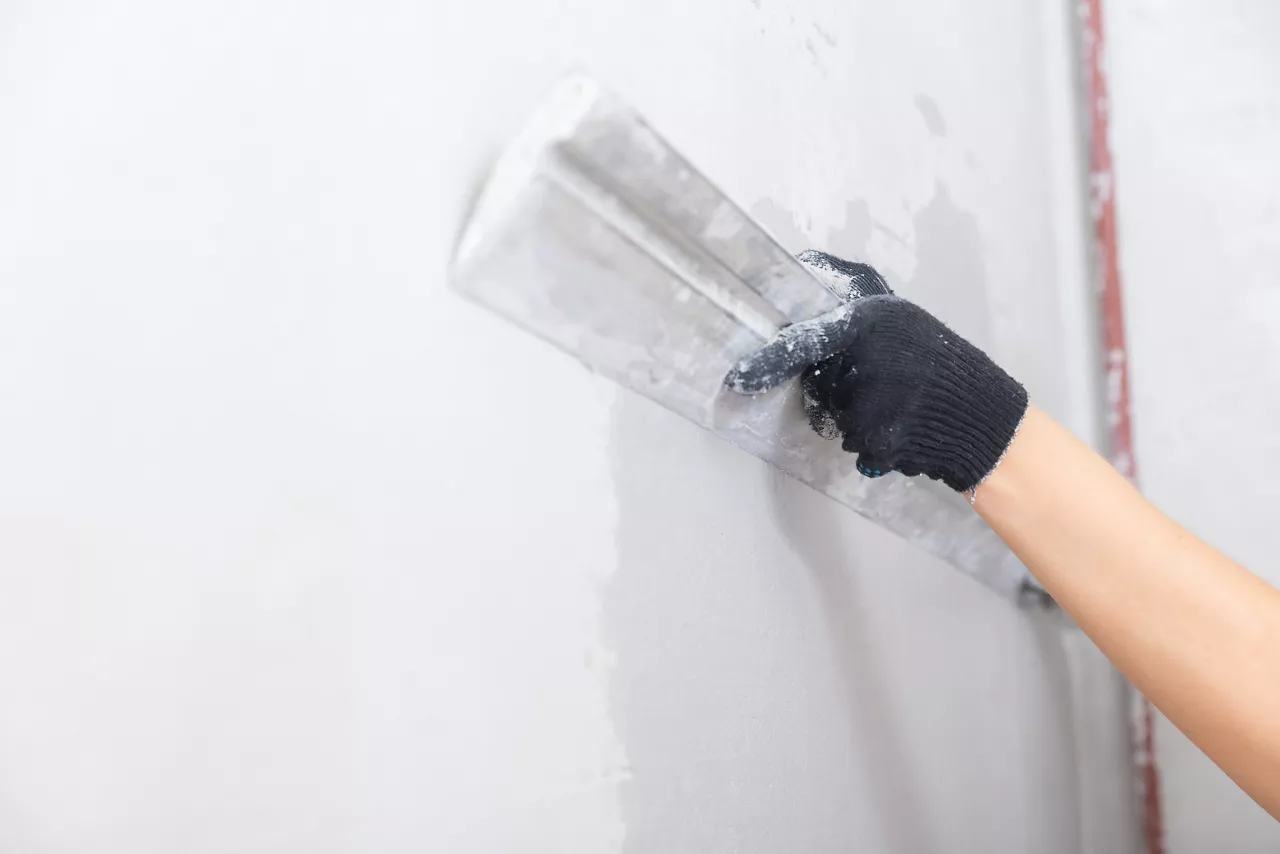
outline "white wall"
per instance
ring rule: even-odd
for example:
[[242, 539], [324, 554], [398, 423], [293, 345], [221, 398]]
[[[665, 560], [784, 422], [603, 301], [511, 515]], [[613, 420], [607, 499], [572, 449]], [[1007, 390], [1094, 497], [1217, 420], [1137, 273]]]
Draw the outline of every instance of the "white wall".
[[[1273, 519], [1280, 500], [1280, 227], [1280, 6], [1266, 0], [1240, 0], [1215, 4], [1129, 0], [1105, 3], [1112, 104], [1112, 134], [1132, 380], [1136, 455], [1143, 490], [1154, 502], [1198, 535], [1275, 584], [1280, 584], [1280, 532]], [[1229, 852], [1275, 851], [1280, 844], [1280, 826], [1244, 795], [1170, 724], [1161, 718], [1157, 738], [1170, 854], [1211, 850]]]
[[[1066, 17], [1017, 0], [904, 5], [830, 0], [384, 2], [63, 3], [11, 2], [0, 15], [0, 773], [0, 849], [20, 851], [1015, 851], [1127, 850], [1124, 762], [1080, 770], [1075, 742], [1095, 736], [1072, 719], [1067, 663], [1055, 629], [675, 417], [588, 374], [572, 361], [450, 294], [443, 281], [453, 238], [485, 166], [534, 102], [569, 65], [590, 67], [633, 101], [690, 157], [796, 250], [811, 244], [871, 259], [898, 285], [1004, 361], [1048, 410], [1070, 417], [1082, 391], [1060, 295], [1077, 286], [1054, 229], [1063, 216], [1062, 76], [1044, 66], [1062, 47]], [[1114, 813], [1083, 822], [1080, 790], [1116, 790]]]

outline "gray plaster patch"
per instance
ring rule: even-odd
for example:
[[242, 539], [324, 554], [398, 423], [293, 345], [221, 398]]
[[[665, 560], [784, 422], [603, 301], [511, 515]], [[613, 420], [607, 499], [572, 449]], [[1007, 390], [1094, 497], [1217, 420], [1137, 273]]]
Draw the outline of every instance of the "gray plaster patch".
[[917, 302], [977, 346], [985, 350], [991, 346], [988, 299], [982, 239], [976, 217], [956, 206], [945, 184], [938, 182], [934, 199], [914, 217], [917, 265], [913, 275], [902, 289], [902, 295]]
[[773, 199], [763, 197], [749, 208], [750, 215], [758, 222], [778, 241], [781, 246], [793, 255], [809, 248], [822, 248], [811, 245], [812, 239], [800, 223], [798, 217]]
[[935, 136], [942, 137], [946, 135], [946, 124], [942, 114], [935, 101], [925, 94], [917, 94], [915, 98], [915, 104], [931, 134]]
[[795, 254], [807, 249], [816, 249], [850, 260], [866, 261], [866, 247], [876, 226], [871, 216], [868, 204], [864, 198], [847, 202], [843, 224], [829, 230], [824, 239], [814, 239], [810, 229], [803, 225], [799, 216], [772, 199], [764, 198], [752, 205], [748, 212], [788, 251]]
[[848, 260], [865, 261], [867, 245], [875, 228], [875, 224], [871, 216], [868, 204], [864, 198], [846, 203], [844, 224], [828, 232], [823, 250], [837, 256]]

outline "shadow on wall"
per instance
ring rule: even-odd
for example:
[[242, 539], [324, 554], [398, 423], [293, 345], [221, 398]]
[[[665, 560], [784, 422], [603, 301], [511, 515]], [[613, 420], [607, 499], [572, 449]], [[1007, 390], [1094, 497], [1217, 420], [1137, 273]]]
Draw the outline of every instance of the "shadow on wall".
[[849, 511], [636, 394], [621, 392], [616, 407], [612, 452], [618, 507], [618, 566], [604, 596], [604, 639], [616, 657], [610, 685], [612, 712], [632, 772], [621, 792], [629, 852], [868, 850], [899, 852], [937, 850], [919, 813], [923, 795], [917, 790], [900, 725], [876, 658], [884, 646], [865, 634], [865, 607], [855, 591], [860, 568], [837, 534]]
[[858, 618], [875, 605], [862, 600], [857, 579], [865, 567], [833, 535], [850, 511], [777, 470], [768, 470], [768, 491], [775, 525], [816, 585], [829, 645], [838, 663], [837, 670], [849, 703], [847, 723], [851, 742], [860, 748], [859, 766], [876, 782], [873, 788], [875, 814], [890, 818], [885, 829], [890, 852], [916, 852], [942, 850], [942, 839], [931, 839], [927, 822], [920, 821], [914, 806], [924, 802], [924, 792], [915, 784], [909, 738], [893, 705], [894, 690], [882, 670], [886, 665], [878, 639], [871, 634], [868, 622]]

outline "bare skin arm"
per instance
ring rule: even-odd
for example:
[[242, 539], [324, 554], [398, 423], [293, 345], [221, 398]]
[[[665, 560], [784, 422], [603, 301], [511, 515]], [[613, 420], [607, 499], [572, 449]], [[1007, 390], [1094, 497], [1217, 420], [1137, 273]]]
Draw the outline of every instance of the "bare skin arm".
[[1195, 538], [1151, 505], [1109, 464], [1033, 405], [1002, 463], [976, 491], [975, 509], [1011, 547], [1041, 584], [1134, 685], [1265, 810], [1280, 819], [1280, 591]]

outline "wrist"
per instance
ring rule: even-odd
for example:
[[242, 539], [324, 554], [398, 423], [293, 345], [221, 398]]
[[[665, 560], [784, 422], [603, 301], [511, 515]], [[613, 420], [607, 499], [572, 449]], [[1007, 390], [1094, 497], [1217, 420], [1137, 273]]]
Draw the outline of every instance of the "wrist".
[[1036, 447], [1044, 442], [1045, 421], [1053, 424], [1046, 414], [1036, 406], [1028, 404], [1024, 415], [1019, 423], [1009, 444], [992, 469], [975, 487], [966, 494], [976, 510], [985, 517], [1006, 512], [1016, 507], [1028, 479], [1035, 480]]

